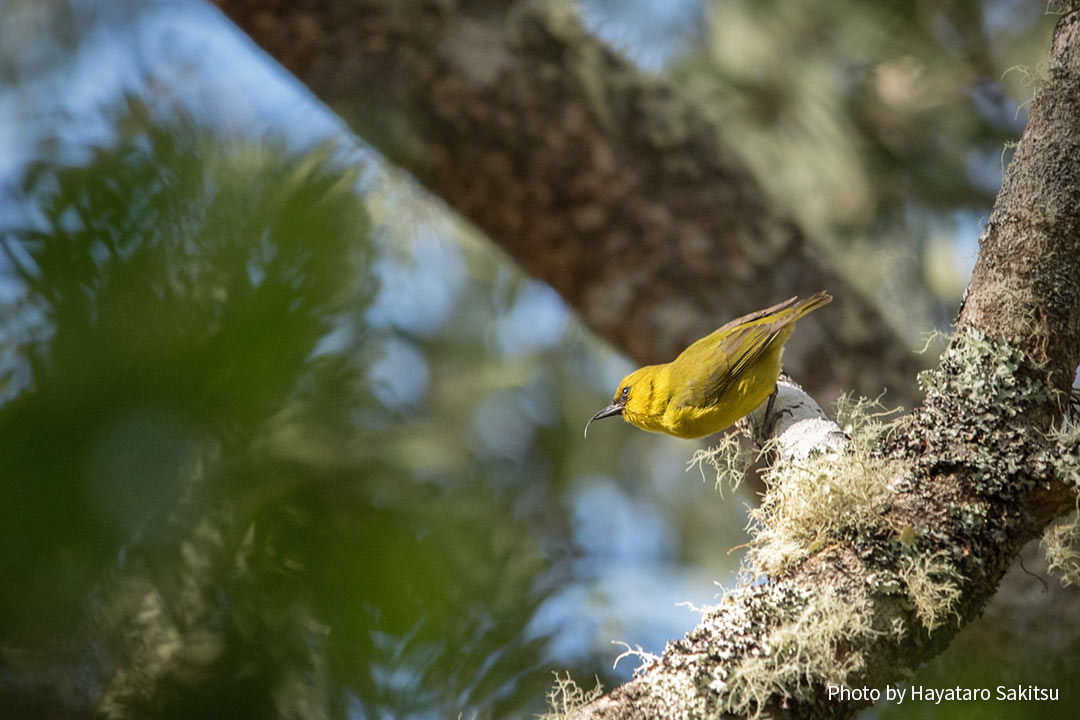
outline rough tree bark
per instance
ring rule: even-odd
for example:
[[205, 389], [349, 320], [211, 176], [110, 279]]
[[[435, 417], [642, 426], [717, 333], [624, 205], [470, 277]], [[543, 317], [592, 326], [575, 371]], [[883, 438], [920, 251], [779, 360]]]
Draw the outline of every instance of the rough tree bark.
[[812, 318], [788, 346], [784, 365], [810, 390], [832, 398], [844, 389], [875, 395], [887, 386], [890, 401], [911, 407], [916, 399], [913, 380], [922, 362], [886, 323], [875, 306], [836, 271], [826, 252], [772, 201], [722, 136], [723, 129], [661, 79], [643, 73], [587, 34], [567, 4], [532, 0], [501, 2], [438, 0], [216, 0], [219, 7], [264, 49], [352, 123], [359, 134], [486, 233], [530, 273], [553, 286], [595, 331], [641, 362], [669, 361], [678, 350], [728, 319], [791, 296], [827, 288], [837, 300], [828, 314]]

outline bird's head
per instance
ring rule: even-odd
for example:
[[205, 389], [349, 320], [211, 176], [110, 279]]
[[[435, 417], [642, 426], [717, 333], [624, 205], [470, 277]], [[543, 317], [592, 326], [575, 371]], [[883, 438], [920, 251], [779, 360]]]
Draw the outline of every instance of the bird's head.
[[595, 414], [586, 424], [585, 433], [586, 438], [589, 425], [593, 421], [618, 415], [622, 415], [627, 422], [638, 425], [634, 420], [652, 413], [654, 380], [660, 366], [646, 366], [635, 371], [626, 376], [619, 384], [614, 396], [612, 403]]

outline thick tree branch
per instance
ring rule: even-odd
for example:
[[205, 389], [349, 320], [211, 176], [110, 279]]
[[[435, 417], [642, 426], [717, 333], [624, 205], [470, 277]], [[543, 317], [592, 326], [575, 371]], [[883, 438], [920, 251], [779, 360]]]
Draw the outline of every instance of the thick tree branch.
[[982, 238], [980, 252], [959, 320], [1020, 347], [1049, 372], [1051, 385], [1059, 394], [1067, 393], [1073, 382], [1077, 350], [1080, 346], [1080, 276], [1076, 271], [1077, 244], [1080, 233], [1080, 105], [1077, 101], [1076, 67], [1080, 62], [1080, 28], [1070, 14], [1057, 26], [1047, 80], [1032, 105], [1027, 127], [1013, 158]]
[[[1080, 142], [1080, 13], [1073, 11], [1061, 19], [1055, 34], [1048, 75], [1033, 104], [1028, 123], [991, 217], [954, 341], [934, 372], [924, 378], [927, 400], [874, 454], [855, 458], [871, 472], [837, 461], [827, 477], [817, 465], [810, 474], [794, 466], [773, 470], [774, 496], [765, 499], [762, 545], [751, 552], [773, 581], [744, 587], [731, 594], [684, 639], [674, 643], [636, 679], [577, 711], [576, 718], [692, 718], [724, 714], [778, 717], [849, 717], [868, 702], [829, 697], [829, 684], [881, 689], [944, 648], [960, 626], [979, 615], [1021, 545], [1039, 535], [1048, 522], [1073, 508], [1080, 463], [1077, 436], [1050, 432], [1060, 419], [1080, 353]], [[776, 538], [792, 531], [793, 513], [767, 515], [776, 494], [814, 493], [822, 480], [847, 491], [856, 480], [871, 490], [831, 515], [826, 507], [814, 520], [839, 523], [798, 549], [785, 548]]]
[[922, 366], [873, 305], [836, 271], [830, 258], [766, 193], [722, 136], [722, 128], [662, 80], [646, 75], [587, 34], [568, 4], [529, 0], [502, 3], [443, 0], [216, 0], [223, 10], [265, 50], [350, 121], [359, 134], [484, 231], [531, 274], [551, 284], [594, 330], [641, 362], [665, 361], [727, 318], [773, 304], [779, 299], [827, 288], [837, 300], [830, 312], [811, 318], [788, 347], [785, 366], [812, 391], [831, 397], [844, 388], [875, 395], [888, 386], [891, 402], [914, 404], [913, 377]]

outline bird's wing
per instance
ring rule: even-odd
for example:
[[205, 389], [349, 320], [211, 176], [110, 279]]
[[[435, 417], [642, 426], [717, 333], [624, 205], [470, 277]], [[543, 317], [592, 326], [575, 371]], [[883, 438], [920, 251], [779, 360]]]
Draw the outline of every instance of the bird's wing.
[[[714, 334], [720, 336], [716, 348], [708, 353], [708, 357], [698, 357], [695, 361], [707, 363], [712, 369], [703, 383], [688, 384], [675, 393], [673, 400], [677, 407], [686, 406], [702, 407], [715, 403], [742, 374], [745, 369], [756, 361], [769, 346], [786, 323], [752, 323], [762, 316], [755, 313], [748, 324], [731, 329], [729, 324]], [[747, 322], [747, 318], [740, 318], [740, 322]]]
[[777, 314], [791, 306], [799, 299], [796, 295], [788, 299], [770, 307], [747, 314], [734, 319], [726, 323], [717, 330], [713, 334], [722, 333], [742, 325], [749, 324], [755, 321]]
[[728, 388], [743, 375], [743, 371], [759, 359], [779, 333], [784, 324], [753, 324], [741, 327], [735, 330], [722, 340], [718, 353], [723, 353], [727, 372], [713, 371], [705, 383], [705, 400], [710, 403], [718, 401], [725, 393]]
[[[832, 300], [828, 293], [821, 291], [800, 301], [794, 297], [770, 307], [732, 320], [714, 332], [691, 345], [672, 364], [688, 363], [691, 371], [674, 375], [692, 379], [673, 393], [672, 401], [679, 407], [687, 406], [702, 407], [718, 402], [730, 387], [741, 378], [745, 370], [761, 357], [784, 329], [803, 316]], [[698, 376], [693, 370], [700, 367], [712, 368], [704, 383], [692, 381]]]

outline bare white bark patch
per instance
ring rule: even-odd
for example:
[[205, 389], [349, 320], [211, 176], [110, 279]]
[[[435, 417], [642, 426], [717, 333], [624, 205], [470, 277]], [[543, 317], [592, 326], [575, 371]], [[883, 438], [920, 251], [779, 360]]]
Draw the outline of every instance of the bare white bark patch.
[[841, 454], [849, 448], [849, 439], [838, 425], [829, 419], [816, 401], [792, 381], [782, 378], [777, 383], [777, 391], [770, 410], [768, 401], [757, 408], [748, 417], [754, 437], [774, 441], [778, 460], [783, 461], [805, 459], [814, 454]]

